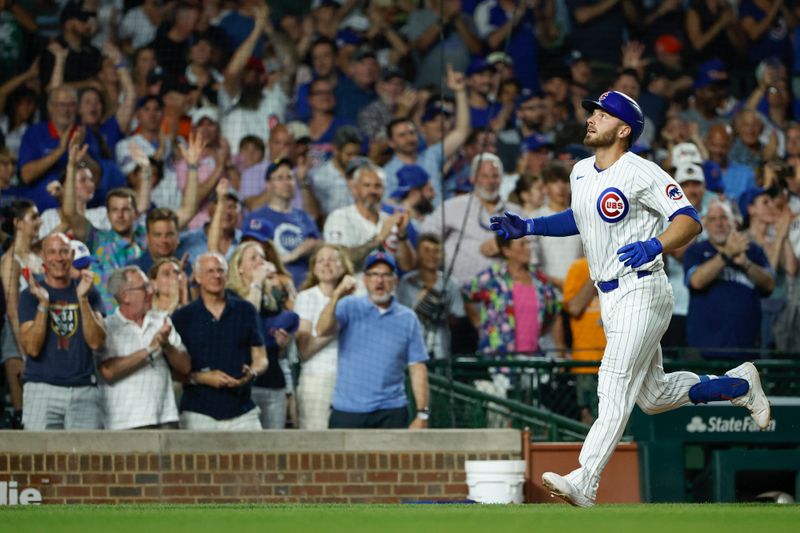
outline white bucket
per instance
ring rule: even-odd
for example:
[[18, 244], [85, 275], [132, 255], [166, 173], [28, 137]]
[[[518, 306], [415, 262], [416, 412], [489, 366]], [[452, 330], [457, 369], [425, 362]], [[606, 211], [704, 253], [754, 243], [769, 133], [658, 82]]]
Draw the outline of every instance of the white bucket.
[[494, 461], [465, 461], [466, 480], [469, 490], [468, 498], [479, 503], [502, 504], [523, 503], [523, 488], [525, 480], [525, 474], [526, 462], [521, 460], [496, 460]]

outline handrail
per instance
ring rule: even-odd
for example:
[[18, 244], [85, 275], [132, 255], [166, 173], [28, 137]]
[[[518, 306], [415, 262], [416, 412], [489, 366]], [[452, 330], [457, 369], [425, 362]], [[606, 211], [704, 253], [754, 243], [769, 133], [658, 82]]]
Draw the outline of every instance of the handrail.
[[[451, 364], [455, 367], [467, 369], [485, 369], [497, 367], [550, 369], [557, 368], [596, 367], [600, 366], [600, 361], [576, 361], [568, 359], [537, 356], [529, 356], [525, 358], [503, 359], [496, 359], [461, 356], [450, 361], [441, 359], [428, 361], [429, 368], [445, 368]], [[664, 359], [664, 368], [684, 369], [688, 370], [697, 369], [730, 369], [734, 361], [708, 360], [686, 360]], [[800, 369], [800, 360], [768, 359], [759, 359], [755, 363], [758, 367], [766, 369]]]
[[436, 374], [428, 374], [429, 384], [432, 388], [444, 391], [451, 389], [455, 393], [476, 400], [493, 403], [510, 411], [510, 416], [535, 420], [539, 421], [542, 425], [546, 424], [549, 428], [551, 440], [555, 440], [559, 433], [565, 432], [575, 437], [584, 437], [588, 432], [589, 426], [573, 419], [557, 414], [547, 409], [528, 405], [518, 401], [492, 395], [481, 391], [474, 387], [455, 381], [451, 381], [444, 377]]

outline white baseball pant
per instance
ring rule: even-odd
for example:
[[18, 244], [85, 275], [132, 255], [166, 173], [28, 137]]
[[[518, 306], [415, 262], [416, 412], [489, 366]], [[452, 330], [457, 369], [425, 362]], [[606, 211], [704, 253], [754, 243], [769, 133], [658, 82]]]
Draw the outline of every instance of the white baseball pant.
[[599, 404], [598, 417], [592, 426], [583, 445], [579, 458], [580, 467], [565, 477], [589, 498], [595, 500], [601, 474], [620, 440], [635, 403], [647, 414], [655, 414], [674, 409], [689, 402], [688, 391], [700, 380], [696, 374], [689, 372], [664, 373], [660, 341], [670, 322], [673, 303], [673, 293], [667, 277], [662, 270], [641, 279], [634, 274], [620, 278], [618, 288], [608, 293], [600, 292], [601, 313], [607, 342], [599, 372], [598, 390]]

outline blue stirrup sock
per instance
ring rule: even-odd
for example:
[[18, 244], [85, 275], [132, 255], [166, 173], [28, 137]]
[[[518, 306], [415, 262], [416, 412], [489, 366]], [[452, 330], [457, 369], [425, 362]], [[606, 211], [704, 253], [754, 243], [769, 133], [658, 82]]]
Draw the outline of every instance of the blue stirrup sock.
[[727, 401], [741, 396], [745, 394], [749, 391], [749, 383], [745, 379], [729, 377], [730, 376], [713, 377], [706, 375], [700, 375], [700, 382], [691, 387], [688, 394], [693, 404], [706, 403], [713, 401]]

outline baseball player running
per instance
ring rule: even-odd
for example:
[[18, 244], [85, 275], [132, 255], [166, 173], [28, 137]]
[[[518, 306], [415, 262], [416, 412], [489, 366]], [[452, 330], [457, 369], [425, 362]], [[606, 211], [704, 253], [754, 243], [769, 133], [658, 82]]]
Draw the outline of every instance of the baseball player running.
[[[543, 483], [553, 494], [576, 506], [589, 507], [594, 504], [601, 474], [622, 435], [634, 404], [650, 415], [664, 412], [689, 403], [729, 400], [735, 405], [746, 407], [759, 427], [765, 429], [770, 422], [770, 408], [754, 364], [745, 363], [721, 376], [699, 376], [690, 372], [664, 373], [660, 341], [670, 321], [673, 294], [663, 267], [662, 253], [672, 251], [690, 242], [701, 230], [700, 218], [675, 181], [655, 164], [628, 151], [644, 128], [643, 114], [637, 103], [622, 93], [611, 91], [603, 94], [596, 100], [584, 100], [582, 106], [590, 112], [584, 144], [595, 149], [595, 155], [578, 162], [571, 172], [572, 208], [548, 217], [524, 219], [510, 212], [491, 219], [491, 228], [503, 238], [516, 239], [528, 235], [563, 236], [580, 234], [592, 276], [599, 291], [602, 319], [607, 341], [599, 373], [598, 391], [599, 413], [586, 438], [579, 457], [580, 467], [564, 476], [549, 472], [543, 474]], [[659, 234], [665, 219], [669, 221], [667, 229]]]

